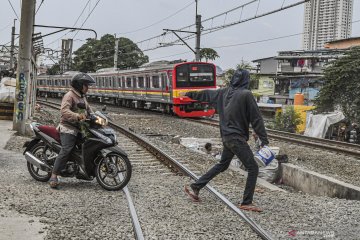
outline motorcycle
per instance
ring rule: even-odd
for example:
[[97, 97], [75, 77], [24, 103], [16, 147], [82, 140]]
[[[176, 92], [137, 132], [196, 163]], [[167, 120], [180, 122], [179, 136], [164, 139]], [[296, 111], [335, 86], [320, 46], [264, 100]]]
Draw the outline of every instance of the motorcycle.
[[[108, 126], [108, 119], [102, 112], [95, 112], [95, 114], [91, 114], [89, 119], [85, 120], [82, 128], [87, 135], [79, 137], [75, 146], [71, 153], [65, 168], [59, 176], [66, 177], [77, 177], [75, 178], [91, 181], [96, 177], [97, 182], [105, 189], [111, 191], [120, 190], [127, 185], [131, 177], [132, 171], [132, 167], [127, 155], [118, 145], [114, 130]], [[36, 181], [46, 182], [50, 179], [55, 160], [61, 149], [60, 135], [56, 128], [52, 126], [41, 125], [37, 123], [31, 123], [30, 127], [36, 136], [24, 145], [25, 149], [24, 154], [27, 161], [27, 167], [30, 174]]]

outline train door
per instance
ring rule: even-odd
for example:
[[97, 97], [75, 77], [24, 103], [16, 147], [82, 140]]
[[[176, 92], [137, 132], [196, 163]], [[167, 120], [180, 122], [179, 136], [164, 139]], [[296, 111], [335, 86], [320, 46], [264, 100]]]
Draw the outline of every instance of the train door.
[[172, 103], [173, 93], [173, 88], [172, 75], [172, 71], [168, 71], [168, 78], [169, 94], [169, 99]]
[[166, 73], [162, 73], [161, 76], [161, 87], [162, 99], [168, 101], [168, 92], [169, 88], [167, 78]]
[[151, 77], [149, 75], [145, 75], [145, 81], [146, 95], [146, 99], [150, 99], [151, 97]]
[[132, 87], [133, 85], [132, 94], [132, 98], [135, 99], [133, 98], [137, 99], [138, 98], [137, 94], [138, 96], [137, 92], [138, 88], [137, 83], [137, 78], [138, 77], [134, 76], [132, 78]]

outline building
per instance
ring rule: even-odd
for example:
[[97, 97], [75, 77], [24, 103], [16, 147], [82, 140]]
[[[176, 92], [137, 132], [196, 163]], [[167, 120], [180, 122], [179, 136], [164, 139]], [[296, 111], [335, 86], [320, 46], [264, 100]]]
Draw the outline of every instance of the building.
[[325, 46], [323, 46], [327, 49], [346, 49], [357, 46], [360, 46], [360, 37], [352, 37], [354, 38], [349, 38], [345, 39], [337, 40], [325, 43]]
[[[294, 95], [298, 92], [305, 94], [305, 100], [310, 104], [313, 99], [315, 98], [323, 83], [322, 76], [323, 78], [323, 71], [326, 66], [326, 64], [343, 56], [346, 50], [327, 49], [321, 49], [323, 50], [305, 51], [304, 50], [298, 51], [281, 51], [276, 58], [278, 61], [277, 74], [275, 82], [275, 98], [278, 99], [282, 98], [286, 102], [280, 102], [283, 103], [292, 104], [294, 97]], [[280, 101], [274, 101], [278, 103]]]
[[303, 48], [305, 50], [313, 50], [322, 49], [325, 43], [331, 41], [349, 38], [351, 35], [353, 4], [353, 0], [311, 0], [305, 4], [304, 25]]
[[262, 98], [262, 102], [268, 102], [268, 97], [272, 95], [274, 95], [275, 85], [274, 79], [276, 78], [276, 74], [278, 62], [275, 58], [276, 57], [270, 57], [266, 58], [258, 59], [251, 61], [257, 64], [257, 74], [259, 77], [258, 82], [255, 88], [252, 89], [253, 94], [258, 96]]

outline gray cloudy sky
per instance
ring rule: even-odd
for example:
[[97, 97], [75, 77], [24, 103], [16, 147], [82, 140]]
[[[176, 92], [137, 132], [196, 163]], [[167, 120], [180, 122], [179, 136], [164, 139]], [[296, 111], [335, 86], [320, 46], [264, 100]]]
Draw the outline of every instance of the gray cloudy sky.
[[[234, 66], [242, 60], [249, 61], [256, 59], [275, 55], [277, 51], [302, 49], [302, 39], [301, 35], [265, 42], [227, 47], [221, 46], [235, 45], [301, 33], [303, 29], [303, 22], [304, 6], [301, 5], [290, 9], [241, 24], [203, 36], [201, 40], [201, 47], [210, 47], [215, 49], [221, 57], [214, 62], [225, 69]], [[100, 0], [98, 4], [82, 28], [91, 28], [97, 31], [99, 37], [107, 33], [129, 38], [135, 42], [138, 42], [162, 33], [164, 28], [177, 29], [194, 23], [195, 13], [195, 0], [134, 0], [130, 1], [120, 0]], [[73, 26], [89, 0], [44, 0], [44, 1], [36, 16], [36, 24], [64, 26]], [[9, 1], [13, 4], [16, 13], [20, 16], [20, 0], [1, 0], [0, 15], [0, 44], [4, 44], [10, 41], [11, 26], [15, 15], [11, 8]], [[199, 13], [205, 19], [251, 1], [252, 0], [199, 0]], [[191, 61], [194, 57], [192, 52], [184, 53], [190, 50], [185, 46], [178, 45], [144, 52], [149, 56], [150, 61], [164, 59], [186, 59]], [[254, 16], [257, 9], [258, 15], [279, 8], [285, 1], [284, 6], [301, 1], [299, 0], [261, 0], [259, 6], [255, 3], [243, 9], [242, 20]], [[233, 13], [205, 24], [204, 28], [234, 21], [240, 19], [241, 9]], [[65, 33], [58, 34], [43, 38], [45, 47], [59, 49], [61, 43], [59, 39]], [[155, 46], [158, 42], [167, 41], [176, 39], [169, 33], [165, 39], [157, 39], [138, 45], [142, 50]], [[98, 0], [90, 0], [90, 2], [77, 22], [76, 27], [80, 27]], [[84, 44], [83, 40], [94, 35], [89, 32], [79, 32], [74, 39], [75, 49]], [[353, 21], [360, 20], [360, 0], [354, 0], [354, 8]], [[353, 23], [352, 36], [360, 36], [360, 22]], [[36, 28], [35, 32], [42, 32], [43, 35], [54, 30]], [[195, 45], [195, 38], [187, 41], [193, 48]], [[167, 19], [148, 28], [142, 29], [165, 18]], [[72, 38], [75, 33], [70, 33], [63, 38]], [[17, 21], [17, 33], [19, 30], [19, 21]], [[184, 9], [173, 16], [168, 18], [181, 9]], [[37, 0], [37, 8], [41, 1]]]

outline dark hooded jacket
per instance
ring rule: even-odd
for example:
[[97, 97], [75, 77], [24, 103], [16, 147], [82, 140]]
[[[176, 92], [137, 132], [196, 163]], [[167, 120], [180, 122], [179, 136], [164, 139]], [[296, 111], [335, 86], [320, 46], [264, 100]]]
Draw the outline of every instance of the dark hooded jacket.
[[189, 92], [185, 95], [191, 98], [203, 102], [207, 102], [215, 106], [220, 118], [220, 131], [223, 142], [233, 139], [238, 139], [244, 141], [248, 141], [249, 137], [249, 125], [250, 123], [255, 132], [259, 137], [263, 145], [267, 145], [269, 143], [264, 125], [263, 120], [256, 102], [250, 90], [248, 90], [250, 78], [248, 70], [235, 70], [235, 72], [230, 82], [230, 87], [214, 90], [205, 90], [197, 92]]

